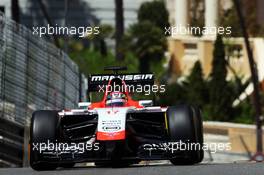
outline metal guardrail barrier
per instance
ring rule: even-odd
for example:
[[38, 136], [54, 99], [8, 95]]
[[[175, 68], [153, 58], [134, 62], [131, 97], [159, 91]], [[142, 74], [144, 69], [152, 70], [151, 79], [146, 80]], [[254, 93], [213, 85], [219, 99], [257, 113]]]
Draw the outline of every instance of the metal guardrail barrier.
[[[21, 25], [20, 25], [0, 14], [0, 166], [22, 166], [23, 149], [23, 143], [28, 140], [27, 135], [25, 140], [23, 139], [24, 135], [28, 129], [30, 118], [33, 111], [39, 109], [53, 109], [70, 108], [75, 106], [79, 100], [80, 86], [80, 76], [78, 68], [63, 51], [60, 50], [50, 43], [41, 38], [32, 35], [32, 31]], [[27, 152], [25, 150], [24, 157]]]

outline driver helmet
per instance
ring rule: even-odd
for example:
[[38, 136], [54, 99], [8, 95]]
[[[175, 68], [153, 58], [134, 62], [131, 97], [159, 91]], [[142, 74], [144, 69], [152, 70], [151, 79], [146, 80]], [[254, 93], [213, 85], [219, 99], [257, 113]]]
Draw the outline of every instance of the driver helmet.
[[106, 106], [124, 106], [127, 101], [127, 98], [125, 94], [121, 92], [112, 92], [108, 94], [107, 97], [106, 102]]

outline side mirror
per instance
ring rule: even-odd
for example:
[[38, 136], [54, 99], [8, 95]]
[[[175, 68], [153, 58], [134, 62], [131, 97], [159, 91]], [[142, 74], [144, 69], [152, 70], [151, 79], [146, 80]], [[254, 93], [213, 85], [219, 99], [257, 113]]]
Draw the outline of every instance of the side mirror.
[[153, 101], [151, 100], [140, 100], [139, 103], [139, 105], [146, 107], [154, 106], [153, 105]]
[[79, 102], [78, 105], [79, 108], [82, 109], [87, 109], [91, 104], [91, 102]]

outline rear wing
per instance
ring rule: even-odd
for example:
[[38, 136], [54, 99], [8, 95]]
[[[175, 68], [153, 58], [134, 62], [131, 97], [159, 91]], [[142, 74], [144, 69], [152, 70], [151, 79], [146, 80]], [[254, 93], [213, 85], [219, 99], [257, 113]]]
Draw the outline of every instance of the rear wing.
[[153, 85], [154, 83], [154, 75], [151, 73], [142, 74], [138, 74], [134, 73], [136, 74], [100, 74], [90, 75], [88, 78], [88, 92], [97, 92], [101, 89], [100, 87], [108, 85], [108, 82], [114, 78], [119, 78], [124, 81], [126, 85], [135, 85], [133, 86], [139, 85], [143, 85], [141, 86], [148, 85]]

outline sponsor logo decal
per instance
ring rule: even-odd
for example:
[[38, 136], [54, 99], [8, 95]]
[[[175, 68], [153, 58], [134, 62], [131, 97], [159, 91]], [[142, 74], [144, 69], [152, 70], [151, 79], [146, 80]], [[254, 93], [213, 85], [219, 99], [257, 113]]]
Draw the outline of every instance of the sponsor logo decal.
[[104, 131], [111, 131], [112, 132], [120, 130], [122, 128], [119, 126], [104, 126], [102, 127]]
[[110, 75], [95, 75], [91, 76], [91, 82], [102, 81], [108, 81], [113, 79], [114, 78], [119, 78], [125, 81], [130, 80], [153, 80], [154, 75], [152, 74], [137, 74], [133, 75], [127, 74], [129, 75], [116, 75], [118, 76]]

